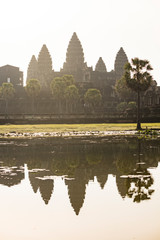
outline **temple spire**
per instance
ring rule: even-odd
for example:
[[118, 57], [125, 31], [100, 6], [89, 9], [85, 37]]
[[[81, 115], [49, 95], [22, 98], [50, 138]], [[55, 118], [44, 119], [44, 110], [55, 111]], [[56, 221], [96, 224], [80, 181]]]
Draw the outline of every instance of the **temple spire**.
[[49, 204], [48, 203], [52, 195], [54, 186], [54, 181], [50, 179], [45, 179], [47, 180], [40, 180], [40, 188], [39, 188], [41, 196], [45, 203], [45, 204]]
[[82, 46], [78, 38], [76, 33], [74, 32], [68, 46], [66, 56], [66, 61], [63, 66], [63, 70], [61, 71], [70, 73], [85, 69], [86, 64], [84, 62], [84, 55]]
[[102, 72], [106, 72], [107, 70], [106, 71], [106, 66], [102, 58], [103, 57], [100, 57], [95, 67], [95, 71]]
[[33, 55], [28, 66], [27, 75], [27, 81], [30, 79], [37, 79], [38, 77], [38, 63], [36, 57]]
[[124, 66], [128, 61], [128, 60], [127, 56], [122, 47], [121, 47], [116, 56], [115, 62], [115, 66], [116, 80], [121, 78], [123, 76], [124, 70]]
[[38, 56], [38, 80], [39, 80], [42, 87], [46, 87], [50, 84], [48, 83], [51, 79], [52, 71], [52, 61], [51, 56], [48, 50], [48, 49], [45, 44], [42, 47], [40, 52]]

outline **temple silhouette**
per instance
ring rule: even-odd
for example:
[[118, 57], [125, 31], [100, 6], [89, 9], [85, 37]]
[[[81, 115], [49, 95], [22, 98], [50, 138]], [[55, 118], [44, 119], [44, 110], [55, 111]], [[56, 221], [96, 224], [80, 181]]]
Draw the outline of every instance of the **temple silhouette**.
[[[132, 122], [136, 122], [136, 115], [135, 111], [129, 111], [123, 114], [116, 109], [119, 103], [124, 101], [129, 102], [136, 102], [136, 94], [130, 94], [126, 100], [117, 95], [115, 88], [116, 81], [122, 77], [124, 72], [124, 66], [128, 61], [127, 55], [122, 47], [120, 48], [115, 57], [114, 69], [109, 72], [101, 56], [95, 64], [95, 68], [89, 66], [85, 60], [83, 49], [82, 45], [76, 33], [74, 32], [69, 42], [66, 53], [66, 58], [61, 69], [57, 72], [53, 68], [51, 55], [46, 45], [43, 45], [37, 57], [33, 55], [28, 65], [26, 83], [31, 79], [37, 79], [41, 86], [40, 94], [34, 99], [35, 106], [34, 111], [32, 107], [32, 100], [25, 90], [23, 76], [23, 72], [17, 67], [8, 65], [0, 67], [0, 82], [1, 86], [5, 82], [12, 83], [15, 90], [15, 94], [13, 98], [8, 100], [7, 111], [6, 108], [6, 103], [4, 98], [0, 96], [0, 122], [3, 123], [45, 123], [84, 122]], [[142, 121], [153, 121], [155, 122], [160, 120], [160, 88], [154, 80], [148, 90], [144, 92], [141, 98]], [[60, 105], [52, 94], [50, 85], [53, 79], [64, 76], [69, 74], [75, 78], [75, 85], [78, 90], [78, 101], [73, 100], [68, 105], [71, 107], [67, 107], [67, 100], [63, 99]], [[100, 91], [102, 98], [102, 103], [93, 110], [85, 104], [84, 97], [88, 89], [96, 89]]]
[[120, 79], [123, 74], [124, 70], [124, 65], [129, 61], [122, 47], [118, 52], [115, 59], [114, 70], [108, 72], [105, 64], [102, 58], [100, 56], [94, 70], [92, 67], [88, 67], [85, 61], [83, 49], [80, 41], [78, 38], [76, 33], [74, 32], [69, 42], [66, 54], [66, 60], [63, 65], [59, 72], [55, 72], [52, 68], [52, 61], [51, 56], [48, 49], [46, 45], [43, 45], [37, 58], [33, 55], [29, 64], [27, 74], [27, 81], [32, 78], [36, 78], [40, 81], [42, 88], [49, 87], [50, 81], [54, 78], [58, 76], [62, 76], [66, 74], [73, 75], [75, 79], [77, 84], [87, 88], [92, 87], [96, 87], [101, 89], [110, 86], [110, 87], [114, 86], [117, 79]]

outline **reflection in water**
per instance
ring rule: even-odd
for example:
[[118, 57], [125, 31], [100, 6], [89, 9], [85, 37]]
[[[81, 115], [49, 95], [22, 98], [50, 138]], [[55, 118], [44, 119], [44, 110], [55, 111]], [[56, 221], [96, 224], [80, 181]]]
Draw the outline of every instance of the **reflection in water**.
[[158, 140], [142, 140], [141, 142], [136, 139], [129, 139], [125, 138], [120, 140], [108, 138], [102, 142], [91, 143], [83, 141], [79, 142], [71, 142], [65, 141], [56, 143], [50, 140], [44, 140], [37, 144], [16, 146], [11, 144], [6, 146], [3, 144], [0, 149], [1, 162], [0, 169], [0, 184], [11, 186], [19, 184], [24, 177], [24, 165], [26, 162], [28, 169], [30, 183], [34, 192], [35, 193], [40, 192], [42, 198], [47, 205], [54, 191], [54, 177], [59, 176], [63, 177], [65, 186], [67, 186], [69, 199], [72, 206], [77, 216], [84, 203], [88, 183], [96, 178], [102, 190], [107, 183], [108, 175], [111, 174], [116, 177], [116, 182], [119, 194], [124, 198], [127, 197], [132, 198], [134, 202], [150, 199], [154, 189], [152, 189], [153, 179], [148, 169], [152, 167], [156, 167], [160, 159], [159, 155], [160, 149]]
[[24, 164], [16, 158], [14, 156], [14, 148], [13, 146], [11, 150], [9, 145], [8, 147], [7, 145], [5, 146], [1, 146], [0, 151], [0, 183], [9, 187], [19, 184], [24, 177], [24, 168], [23, 166]]
[[133, 198], [134, 203], [135, 202], [139, 202], [143, 200], [147, 200], [151, 198], [151, 194], [155, 191], [149, 187], [151, 187], [153, 183], [153, 179], [150, 174], [147, 170], [142, 171], [139, 167], [137, 171], [135, 171], [134, 175], [129, 176], [127, 179], [127, 184], [128, 188], [127, 193], [128, 197]]
[[44, 170], [44, 168], [41, 172], [41, 169], [37, 169], [33, 171], [29, 171], [29, 176], [30, 182], [34, 192], [36, 193], [38, 190], [39, 189], [41, 195], [43, 200], [44, 200], [45, 204], [49, 204], [48, 203], [51, 197], [53, 190], [54, 185], [54, 181], [52, 179], [44, 178], [44, 176], [49, 175], [49, 171]]
[[125, 193], [129, 198], [133, 198], [133, 201], [138, 203], [139, 202], [143, 200], [147, 200], [151, 198], [151, 194], [155, 191], [154, 190], [150, 188], [153, 184], [153, 179], [150, 173], [146, 168], [145, 164], [146, 163], [141, 161], [141, 154], [142, 156], [141, 149], [141, 139], [137, 139], [138, 143], [138, 152], [137, 150], [138, 161], [136, 165], [136, 168], [132, 170], [130, 174], [125, 176], [126, 175], [121, 176], [122, 178], [126, 178], [125, 184], [126, 186], [126, 193]]
[[85, 180], [85, 175], [83, 171], [76, 174], [75, 179], [67, 180], [65, 180], [65, 183], [68, 187], [68, 193], [71, 205], [73, 208], [76, 214], [77, 215], [78, 215], [81, 208], [83, 204], [85, 197], [86, 190], [86, 186], [87, 182]]
[[13, 167], [7, 166], [2, 166], [1, 164], [0, 169], [0, 184], [7, 185], [5, 186], [11, 187], [11, 186], [19, 184], [24, 177], [24, 170], [22, 166], [14, 166], [16, 167], [12, 166]]

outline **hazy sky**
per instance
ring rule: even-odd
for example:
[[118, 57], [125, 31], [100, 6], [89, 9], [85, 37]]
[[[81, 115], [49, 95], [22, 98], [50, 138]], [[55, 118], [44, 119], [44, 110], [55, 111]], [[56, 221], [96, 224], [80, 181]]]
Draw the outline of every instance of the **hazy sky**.
[[153, 68], [152, 75], [160, 86], [160, 0], [136, 0], [132, 1], [126, 0], [4, 0], [0, 0], [1, 13], [0, 14], [0, 31], [1, 35], [0, 40], [0, 66], [8, 64], [20, 67], [20, 70], [24, 72], [24, 80], [26, 77], [26, 71], [32, 55], [37, 56], [43, 44], [46, 44], [52, 57], [53, 63], [53, 68], [56, 72], [62, 67], [66, 57], [66, 52], [68, 44], [73, 32], [77, 33], [83, 47], [85, 59], [89, 66], [95, 66], [100, 56], [102, 57], [106, 65], [108, 71], [113, 69], [116, 55], [120, 48], [123, 47], [129, 59], [136, 57], [149, 60]]

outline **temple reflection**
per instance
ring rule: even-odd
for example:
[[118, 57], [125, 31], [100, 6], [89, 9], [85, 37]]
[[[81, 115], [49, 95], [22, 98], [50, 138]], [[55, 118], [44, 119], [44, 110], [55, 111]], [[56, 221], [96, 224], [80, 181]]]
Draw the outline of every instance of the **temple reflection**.
[[53, 179], [49, 179], [49, 175], [50, 176], [52, 175], [47, 171], [43, 169], [35, 169], [34, 171], [30, 170], [29, 171], [29, 177], [30, 183], [33, 189], [34, 193], [36, 193], [39, 189], [42, 199], [44, 200], [45, 204], [49, 204], [48, 203], [52, 195], [54, 186], [54, 182]]
[[110, 141], [94, 143], [84, 142], [69, 143], [65, 142], [56, 144], [50, 140], [50, 142], [46, 144], [36, 144], [29, 146], [16, 146], [11, 144], [10, 146], [2, 146], [0, 149], [0, 184], [7, 186], [19, 185], [24, 178], [24, 164], [27, 164], [28, 176], [32, 189], [35, 194], [39, 191], [43, 200], [46, 205], [48, 204], [54, 192], [55, 176], [63, 177], [65, 186], [67, 186], [70, 203], [76, 215], [78, 215], [84, 203], [89, 181], [90, 182], [96, 179], [101, 189], [104, 189], [107, 183], [109, 173], [110, 174], [116, 176], [116, 183], [118, 191], [122, 198], [131, 198], [135, 202], [139, 202], [150, 199], [154, 190], [153, 186], [154, 180], [148, 168], [157, 167], [158, 163], [160, 160], [160, 146], [159, 141], [150, 140], [146, 141], [145, 140], [129, 139], [126, 138], [121, 141]]
[[86, 186], [88, 182], [89, 181], [85, 178], [85, 174], [84, 171], [78, 171], [76, 174], [74, 179], [66, 179], [65, 182], [66, 186], [67, 184], [68, 190], [68, 194], [70, 201], [71, 205], [73, 208], [77, 216], [79, 214], [80, 210], [83, 205], [85, 197], [86, 191]]

